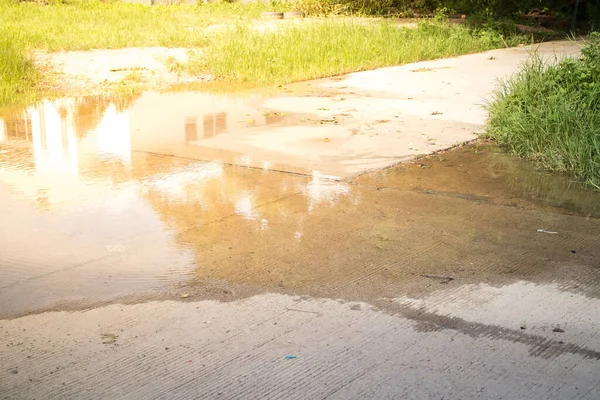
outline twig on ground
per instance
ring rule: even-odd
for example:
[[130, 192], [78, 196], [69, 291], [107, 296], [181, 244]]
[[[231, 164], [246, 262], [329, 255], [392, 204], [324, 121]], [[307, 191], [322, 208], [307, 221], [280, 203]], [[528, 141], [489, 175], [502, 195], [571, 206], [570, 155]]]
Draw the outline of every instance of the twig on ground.
[[304, 310], [297, 309], [291, 308], [286, 308], [287, 311], [293, 311], [297, 312], [310, 313], [320, 315], [322, 314], [319, 312]]
[[454, 277], [448, 276], [444, 276], [432, 274], [421, 274], [422, 278], [423, 277], [434, 279], [438, 279], [444, 282], [441, 283], [447, 283], [455, 279]]

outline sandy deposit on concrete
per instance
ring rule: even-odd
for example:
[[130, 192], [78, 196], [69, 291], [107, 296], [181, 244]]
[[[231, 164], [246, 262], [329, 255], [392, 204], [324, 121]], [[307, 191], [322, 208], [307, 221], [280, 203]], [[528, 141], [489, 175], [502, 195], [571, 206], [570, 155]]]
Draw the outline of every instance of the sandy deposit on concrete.
[[173, 84], [203, 81], [211, 79], [209, 75], [191, 76], [182, 72], [182, 66], [188, 62], [190, 57], [199, 53], [199, 49], [153, 47], [131, 47], [133, 48], [95, 50], [85, 51], [63, 51], [51, 53], [43, 52], [36, 52], [35, 57], [36, 63], [46, 67], [55, 73], [53, 80], [56, 89], [60, 92], [72, 94], [91, 94], [107, 92], [121, 86], [145, 88], [155, 88]]
[[[51, 89], [65, 95], [92, 95], [112, 92], [119, 89], [154, 89], [177, 84], [207, 81], [213, 79], [209, 74], [191, 75], [185, 72], [185, 66], [192, 56], [201, 55], [202, 49], [154, 47], [130, 47], [119, 49], [97, 49], [85, 51], [67, 51], [53, 52], [39, 51], [34, 54], [34, 61], [41, 67], [51, 72], [52, 76], [50, 85]], [[292, 18], [268, 20], [259, 20], [249, 23], [250, 28], [260, 33], [272, 33], [287, 27], [297, 28], [312, 24], [330, 23], [333, 21], [358, 24], [368, 24], [381, 23], [383, 18]], [[187, 27], [190, 32], [199, 30], [208, 35], [223, 34], [237, 25], [231, 21], [212, 24], [206, 27]], [[399, 28], [416, 28], [420, 19], [384, 19]], [[524, 33], [553, 31], [541, 27], [517, 26]], [[454, 24], [464, 24], [465, 18], [451, 18], [447, 21]]]

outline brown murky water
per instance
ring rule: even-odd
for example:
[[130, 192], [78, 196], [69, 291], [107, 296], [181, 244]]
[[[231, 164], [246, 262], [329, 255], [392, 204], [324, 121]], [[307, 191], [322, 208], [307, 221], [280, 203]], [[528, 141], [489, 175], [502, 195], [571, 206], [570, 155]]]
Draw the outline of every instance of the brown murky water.
[[380, 187], [384, 187], [465, 198], [472, 201], [490, 202], [521, 207], [544, 208], [596, 218], [600, 217], [600, 193], [586, 188], [579, 182], [567, 176], [537, 171], [532, 164], [508, 155], [500, 148], [490, 143], [479, 142], [442, 152], [391, 168], [364, 175], [356, 179], [355, 183]]
[[101, 98], [65, 99], [0, 114], [0, 315], [12, 315], [43, 308], [78, 304], [169, 289], [195, 296], [239, 297], [248, 291], [285, 291], [368, 301], [404, 293], [416, 294], [455, 282], [551, 281], [557, 276], [596, 297], [600, 255], [600, 196], [563, 177], [541, 173], [488, 144], [473, 144], [345, 181], [326, 179], [316, 171], [285, 168], [251, 155], [204, 148], [202, 140], [267, 125], [279, 126], [293, 123], [304, 116], [278, 114], [257, 107], [253, 98], [189, 93], [147, 94], [137, 99], [121, 100]]

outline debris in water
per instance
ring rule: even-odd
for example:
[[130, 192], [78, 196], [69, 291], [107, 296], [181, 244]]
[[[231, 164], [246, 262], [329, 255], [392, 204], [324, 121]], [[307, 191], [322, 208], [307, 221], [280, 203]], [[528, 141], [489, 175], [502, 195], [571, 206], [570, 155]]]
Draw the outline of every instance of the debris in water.
[[286, 355], [285, 358], [288, 359], [295, 359], [298, 357], [294, 355]]
[[115, 343], [118, 336], [118, 335], [113, 334], [109, 333], [102, 333], [101, 336], [102, 340], [102, 344], [113, 344]]
[[423, 277], [434, 279], [438, 279], [442, 282], [440, 283], [447, 283], [455, 279], [454, 277], [449, 276], [445, 276], [430, 274], [421, 274], [422, 278]]
[[337, 120], [333, 119], [322, 119], [318, 122], [321, 124], [329, 124], [331, 123], [336, 124], [340, 123]]
[[537, 232], [551, 234], [557, 234], [558, 232], [546, 230], [544, 229], [538, 229]]
[[552, 331], [556, 333], [563, 333], [566, 332], [562, 329], [558, 327], [554, 327]]

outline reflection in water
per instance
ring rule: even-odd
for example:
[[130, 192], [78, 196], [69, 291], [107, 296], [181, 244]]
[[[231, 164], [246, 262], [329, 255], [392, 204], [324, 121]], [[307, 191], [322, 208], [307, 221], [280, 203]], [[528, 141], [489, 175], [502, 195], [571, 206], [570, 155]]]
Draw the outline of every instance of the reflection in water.
[[[39, 210], [49, 210], [96, 199], [126, 188], [138, 187], [142, 195], [155, 199], [162, 198], [170, 204], [179, 203], [195, 204], [203, 210], [223, 209], [224, 205], [229, 204], [230, 212], [241, 216], [250, 221], [258, 221], [265, 230], [268, 226], [255, 207], [281, 194], [302, 193], [307, 197], [307, 212], [322, 203], [333, 204], [339, 196], [349, 195], [349, 185], [338, 182], [325, 182], [316, 171], [307, 184], [304, 178], [291, 177], [283, 179], [277, 190], [264, 199], [262, 185], [248, 174], [225, 172], [223, 161], [199, 162], [165, 159], [148, 156], [145, 152], [189, 155], [185, 148], [194, 148], [197, 144], [233, 130], [247, 129], [246, 119], [250, 118], [257, 124], [281, 123], [285, 116], [254, 108], [234, 98], [220, 97], [198, 93], [161, 94], [148, 92], [137, 99], [126, 102], [97, 97], [63, 99], [42, 102], [26, 109], [4, 115], [0, 121], [3, 156], [0, 160], [0, 180], [33, 200]], [[267, 160], [252, 160], [247, 154], [235, 154], [232, 159], [242, 166], [259, 166], [268, 171], [273, 165]]]
[[[4, 252], [0, 254], [0, 311], [27, 293], [35, 293], [35, 300], [103, 294], [130, 294], [132, 289], [154, 287], [154, 279], [196, 270], [199, 277], [237, 282], [264, 282], [293, 287], [314, 282], [343, 282], [354, 273], [378, 280], [379, 290], [392, 281], [401, 282], [405, 275], [392, 267], [400, 260], [410, 260], [412, 268], [422, 274], [446, 269], [461, 263], [476, 271], [489, 266], [500, 269], [522, 264], [523, 254], [536, 254], [532, 262], [538, 271], [547, 270], [546, 254], [552, 251], [563, 266], [574, 257], [595, 257], [594, 250], [578, 250], [597, 225], [591, 220], [580, 221], [583, 233], [572, 232], [572, 238], [561, 237], [560, 246], [544, 247], [544, 257], [537, 255], [538, 247], [528, 247], [531, 236], [530, 228], [550, 227], [561, 232], [571, 228], [571, 219], [526, 212], [510, 207], [488, 207], [451, 196], [431, 196], [416, 192], [423, 190], [512, 200], [563, 193], [587, 215], [594, 215], [575, 193], [580, 193], [545, 179], [529, 179], [533, 172], [501, 154], [447, 153], [445, 161], [432, 158], [419, 161], [423, 165], [397, 167], [359, 178], [352, 183], [339, 182], [316, 171], [303, 175], [276, 172], [273, 163], [241, 153], [228, 154], [236, 166], [226, 165], [221, 158], [201, 162], [200, 144], [225, 138], [234, 129], [248, 129], [242, 119], [269, 122], [263, 111], [231, 99], [191, 93], [161, 95], [151, 92], [128, 104], [82, 98], [47, 101], [0, 118], [0, 219], [7, 227], [0, 232]], [[375, 254], [385, 256], [382, 268], [376, 271], [367, 269]], [[374, 190], [372, 186], [417, 189], [413, 191]], [[31, 201], [23, 203], [15, 193], [19, 193]], [[489, 259], [480, 259], [481, 254], [490, 254]], [[360, 289], [347, 286], [349, 293]]]
[[219, 134], [225, 132], [227, 127], [227, 112], [220, 112], [222, 113], [210, 114], [204, 115], [203, 119], [204, 123], [204, 133], [203, 138], [207, 139]]
[[[184, 94], [183, 101], [174, 95], [161, 96], [150, 92], [129, 104], [106, 101], [96, 98], [48, 100], [10, 114], [0, 109], [0, 219], [4, 226], [0, 233], [3, 251], [0, 255], [0, 314], [29, 304], [48, 304], [63, 298], [88, 298], [123, 295], [154, 288], [162, 282], [177, 280], [198, 265], [197, 255], [180, 236], [187, 231], [197, 231], [207, 238], [218, 240], [219, 236], [213, 222], [237, 215], [255, 231], [269, 231], [272, 227], [271, 221], [285, 219], [292, 223], [298, 238], [302, 237], [303, 219], [320, 204], [331, 205], [342, 196], [351, 194], [348, 189], [331, 189], [343, 183], [321, 184], [319, 174], [312, 177], [270, 171], [271, 163], [266, 160], [254, 160], [246, 154], [233, 154], [230, 158], [245, 159], [241, 166], [228, 166], [222, 160], [206, 161], [168, 155], [197, 156], [192, 151], [202, 141], [209, 141], [234, 129], [247, 129], [244, 122], [237, 122], [241, 115], [251, 114], [254, 120], [267, 124], [263, 111], [246, 106], [235, 107], [236, 99], [219, 99], [199, 94]], [[299, 213], [297, 203], [291, 208], [279, 199], [299, 194], [304, 204]], [[277, 203], [277, 215], [265, 213], [261, 205]], [[223, 112], [226, 104], [233, 111]], [[264, 170], [246, 167], [262, 166]]]
[[203, 120], [202, 131], [198, 132], [197, 116], [188, 116], [184, 118], [185, 132], [186, 144], [196, 144], [203, 139], [208, 139], [226, 131], [227, 127], [227, 113], [223, 112], [224, 113], [210, 114], [206, 114], [202, 116]]
[[119, 160], [126, 165], [130, 165], [131, 161], [131, 148], [129, 136], [130, 129], [129, 120], [126, 114], [118, 111], [116, 107], [111, 104], [105, 111], [101, 120], [96, 130], [98, 154], [103, 158], [114, 158]]
[[198, 185], [211, 180], [220, 180], [223, 176], [223, 165], [215, 162], [211, 162], [198, 165], [192, 165], [188, 167], [163, 173], [159, 173], [142, 181], [145, 192], [155, 192], [159, 194], [170, 202], [193, 202], [202, 203], [203, 197], [201, 192], [191, 192], [187, 190], [190, 186]]
[[[95, 198], [120, 187], [143, 184], [144, 189], [159, 193], [173, 201], [206, 203], [202, 198], [207, 190], [188, 189], [209, 181], [240, 180], [239, 176], [224, 173], [223, 159], [241, 166], [269, 169], [276, 168], [269, 160], [255, 160], [247, 154], [229, 152], [211, 153], [212, 162], [178, 162], [167, 168], [171, 161], [156, 162], [143, 153], [153, 153], [203, 159], [207, 148], [203, 144], [229, 132], [247, 129], [248, 118], [256, 124], [283, 123], [285, 116], [251, 106], [247, 100], [189, 92], [168, 94], [146, 93], [136, 99], [126, 101], [95, 97], [46, 101], [20, 111], [9, 113], [0, 111], [0, 180], [21, 191], [41, 209]], [[476, 156], [466, 147], [446, 154], [438, 162], [435, 157], [422, 160], [413, 169], [410, 165], [360, 177], [358, 183], [376, 183], [380, 179], [384, 185], [504, 198], [508, 203], [520, 199], [561, 207], [591, 215], [598, 215], [597, 194], [577, 188], [574, 184], [554, 175], [536, 173], [527, 166], [488, 147], [476, 149]], [[307, 212], [323, 204], [333, 205], [339, 198], [349, 196], [352, 188], [348, 185], [312, 170], [311, 179], [300, 184], [282, 183], [282, 193], [301, 192], [307, 200]], [[263, 218], [253, 209], [262, 202], [259, 189], [249, 184], [246, 188], [232, 184], [228, 193], [214, 201], [229, 203], [233, 212], [243, 216], [249, 221]], [[216, 185], [209, 190], [223, 190]]]
[[[248, 118], [256, 124], [283, 123], [285, 116], [251, 106], [247, 100], [191, 92], [166, 94], [146, 93], [136, 99], [126, 101], [95, 97], [46, 101], [20, 111], [9, 113], [0, 111], [0, 152], [0, 179], [25, 194], [41, 209], [97, 197], [108, 191], [142, 181], [144, 189], [158, 192], [174, 201], [206, 202], [199, 198], [207, 194], [186, 189], [211, 180], [240, 179], [224, 173], [223, 159], [241, 166], [269, 169], [276, 168], [269, 160], [254, 160], [247, 154], [211, 154], [217, 161], [197, 163], [165, 170], [168, 161], [145, 166], [151, 158], [141, 155], [146, 152], [203, 159], [207, 148], [202, 145], [228, 132], [248, 129]], [[422, 160], [413, 168], [407, 166], [361, 177], [357, 182], [374, 183], [383, 178], [385, 185], [505, 198], [509, 202], [516, 198], [561, 207], [591, 215], [598, 215], [597, 194], [581, 189], [555, 175], [540, 174], [489, 147], [477, 150], [474, 156], [469, 147], [446, 153], [438, 162], [435, 157]], [[300, 184], [283, 183], [282, 193], [301, 192], [307, 200], [307, 212], [322, 204], [333, 205], [338, 199], [350, 195], [350, 185], [313, 171], [310, 181]], [[232, 211], [250, 220], [260, 220], [261, 216], [253, 211], [261, 201], [258, 189], [249, 185], [248, 190], [233, 184], [229, 193], [216, 201], [230, 203]], [[209, 190], [221, 190], [215, 186]]]
[[186, 117], [184, 121], [185, 121], [185, 132], [186, 144], [193, 143], [191, 142], [196, 142], [198, 139], [197, 122], [197, 118], [195, 117]]
[[236, 214], [241, 216], [247, 220], [256, 220], [259, 216], [258, 212], [254, 209], [253, 204], [252, 197], [251, 193], [247, 191], [243, 191], [237, 195], [237, 198], [235, 202], [235, 210]]
[[344, 182], [340, 182], [333, 180], [326, 180], [316, 171], [314, 171], [310, 183], [303, 187], [302, 190], [303, 194], [309, 199], [308, 212], [312, 211], [317, 206], [323, 203], [327, 203], [332, 207], [339, 198], [350, 195], [351, 190], [350, 185]]

